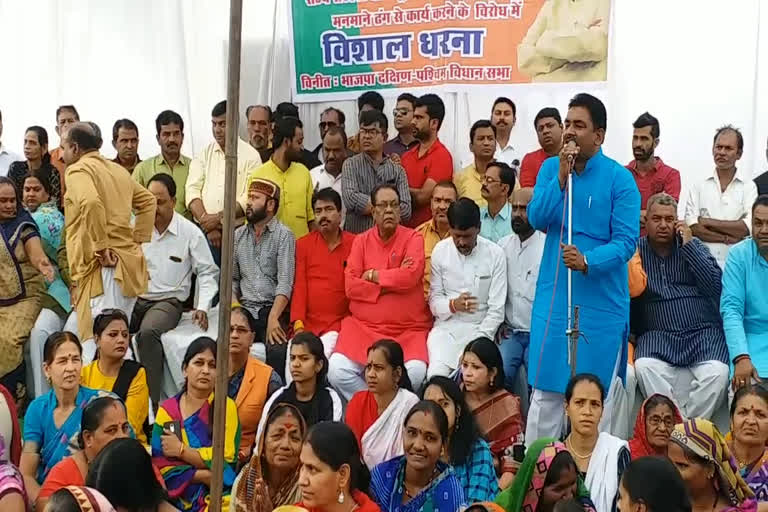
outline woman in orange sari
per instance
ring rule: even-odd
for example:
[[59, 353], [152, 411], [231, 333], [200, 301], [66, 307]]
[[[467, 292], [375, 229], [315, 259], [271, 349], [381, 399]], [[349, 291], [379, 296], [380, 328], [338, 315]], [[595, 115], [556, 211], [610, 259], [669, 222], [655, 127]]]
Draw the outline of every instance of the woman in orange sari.
[[524, 440], [523, 433], [524, 425], [520, 407], [520, 399], [504, 389], [504, 376], [502, 358], [497, 345], [488, 338], [477, 338], [467, 345], [462, 356], [461, 370], [466, 401], [474, 416], [479, 429], [488, 442], [494, 458], [497, 474], [501, 475], [500, 487], [505, 488], [512, 479], [512, 447], [517, 444], [522, 445]]

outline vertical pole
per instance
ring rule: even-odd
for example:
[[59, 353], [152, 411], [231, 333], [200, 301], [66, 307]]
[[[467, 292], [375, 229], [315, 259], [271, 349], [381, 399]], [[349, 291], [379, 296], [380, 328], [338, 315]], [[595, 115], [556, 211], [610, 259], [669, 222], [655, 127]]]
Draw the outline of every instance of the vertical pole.
[[[571, 368], [571, 374], [574, 375], [576, 366], [575, 353], [572, 341], [573, 328], [572, 319], [572, 269], [568, 268], [567, 271], [567, 325], [566, 336], [568, 339], [568, 361]], [[567, 183], [568, 217], [568, 225], [567, 244], [572, 246], [572, 232], [573, 222], [572, 218], [573, 202], [573, 192], [572, 188], [573, 184], [573, 170], [568, 175]]]
[[224, 443], [226, 428], [226, 411], [228, 376], [228, 357], [230, 314], [230, 306], [232, 302], [233, 230], [235, 226], [238, 136], [241, 53], [242, 0], [230, 0], [230, 25], [228, 51], [228, 67], [225, 162], [225, 186], [221, 256], [220, 294], [217, 347], [216, 359], [217, 367], [213, 421], [213, 452], [210, 508], [211, 512], [221, 512], [222, 505], [224, 462]]

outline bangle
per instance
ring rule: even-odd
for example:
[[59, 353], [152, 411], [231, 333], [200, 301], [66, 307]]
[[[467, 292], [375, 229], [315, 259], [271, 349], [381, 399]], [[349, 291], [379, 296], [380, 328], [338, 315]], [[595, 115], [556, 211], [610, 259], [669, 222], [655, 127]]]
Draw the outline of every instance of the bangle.
[[183, 442], [181, 442], [180, 447], [179, 454], [177, 458], [181, 459], [182, 455], [184, 451], [184, 446]]
[[750, 356], [746, 354], [744, 354], [737, 356], [733, 361], [734, 365], [741, 361], [745, 359], [747, 359], [751, 360]]
[[301, 329], [303, 330], [304, 329], [304, 325], [302, 321], [300, 320], [296, 320], [294, 323], [294, 331]]
[[449, 309], [451, 313], [456, 313], [456, 311], [454, 303], [455, 299], [450, 299], [449, 302]]

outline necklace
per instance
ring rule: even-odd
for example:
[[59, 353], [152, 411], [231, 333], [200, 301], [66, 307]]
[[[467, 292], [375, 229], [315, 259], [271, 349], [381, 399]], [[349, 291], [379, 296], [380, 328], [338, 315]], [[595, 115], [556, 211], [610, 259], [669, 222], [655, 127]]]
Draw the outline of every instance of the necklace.
[[429, 480], [424, 486], [420, 488], [412, 494], [409, 490], [407, 485], [405, 481], [403, 481], [403, 486], [404, 494], [410, 499], [412, 499], [420, 493], [423, 489], [428, 488], [436, 476], [438, 472], [437, 466], [435, 467]]
[[594, 449], [587, 454], [585, 455], [580, 454], [574, 449], [571, 441], [569, 436], [566, 440], [566, 446], [573, 456], [582, 460], [590, 458], [594, 450]]

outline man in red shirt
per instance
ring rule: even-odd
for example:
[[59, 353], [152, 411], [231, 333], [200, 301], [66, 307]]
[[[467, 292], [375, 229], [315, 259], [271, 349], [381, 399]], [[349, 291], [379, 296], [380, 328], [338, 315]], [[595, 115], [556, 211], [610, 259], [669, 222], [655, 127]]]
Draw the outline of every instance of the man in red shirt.
[[681, 189], [681, 181], [679, 171], [665, 164], [660, 158], [655, 156], [655, 150], [659, 143], [660, 129], [658, 119], [647, 112], [640, 116], [633, 124], [633, 130], [632, 146], [635, 159], [626, 166], [632, 173], [641, 196], [640, 236], [645, 236], [646, 209], [647, 203], [651, 196], [658, 193], [665, 192], [678, 201]]
[[539, 111], [534, 120], [534, 125], [541, 148], [542, 149], [526, 154], [522, 161], [519, 178], [520, 186], [524, 188], [531, 188], [535, 186], [538, 173], [542, 164], [546, 159], [559, 153], [562, 147], [562, 139], [563, 127], [561, 117], [559, 112], [556, 108], [548, 107]]
[[401, 164], [406, 171], [412, 200], [412, 214], [406, 225], [415, 228], [431, 218], [430, 202], [433, 189], [438, 182], [451, 180], [453, 176], [453, 162], [451, 154], [438, 138], [438, 133], [445, 116], [445, 106], [440, 97], [434, 94], [427, 94], [417, 99], [415, 103], [412, 124], [415, 136], [419, 144], [402, 155]]
[[296, 259], [295, 278], [291, 306], [291, 319], [295, 335], [304, 330], [312, 332], [320, 337], [323, 343], [326, 357], [330, 357], [336, 344], [342, 319], [349, 314], [349, 302], [345, 293], [344, 271], [355, 235], [340, 229], [342, 202], [340, 194], [330, 187], [318, 190], [313, 197], [312, 204], [318, 229], [300, 238], [296, 243]]

